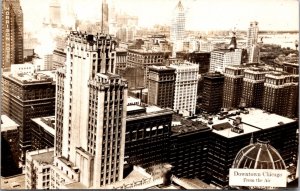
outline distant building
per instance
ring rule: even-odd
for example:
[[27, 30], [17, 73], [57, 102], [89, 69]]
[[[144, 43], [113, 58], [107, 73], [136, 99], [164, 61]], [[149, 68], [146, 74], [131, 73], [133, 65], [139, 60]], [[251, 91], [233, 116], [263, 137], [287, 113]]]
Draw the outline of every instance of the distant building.
[[299, 74], [299, 63], [294, 63], [284, 62], [283, 65], [283, 71], [288, 72], [290, 74]]
[[127, 50], [123, 49], [117, 49], [116, 52], [116, 69], [124, 69], [126, 68], [127, 58]]
[[258, 26], [258, 22], [254, 21], [255, 22], [251, 22], [247, 32], [247, 41], [246, 45], [248, 54], [248, 62], [251, 63], [258, 62], [259, 60], [259, 55], [260, 49], [258, 45], [257, 46], [258, 40], [258, 34], [259, 30]]
[[172, 64], [171, 63], [170, 67], [175, 69], [176, 78], [175, 83], [174, 103], [173, 110], [182, 114], [191, 116], [195, 114], [196, 110], [197, 93], [198, 79], [199, 68], [197, 64], [193, 64], [189, 62], [180, 62]]
[[170, 39], [173, 44], [173, 52], [175, 53], [179, 51], [183, 51], [183, 42], [185, 35], [185, 14], [183, 6], [180, 0], [179, 1], [173, 12], [171, 24], [170, 35]]
[[200, 109], [208, 113], [217, 113], [221, 111], [223, 99], [223, 98], [224, 77], [225, 76], [219, 73], [207, 73], [203, 75], [203, 85], [202, 102], [200, 106]]
[[245, 103], [245, 106], [248, 107], [262, 108], [263, 102], [264, 88], [265, 76], [268, 72], [268, 71], [261, 68], [253, 67], [249, 68], [244, 69], [243, 87], [242, 96], [240, 96], [244, 99]]
[[47, 148], [51, 148], [54, 146], [55, 128], [55, 119], [54, 115], [49, 117], [33, 118], [32, 121], [33, 121], [32, 126], [32, 150], [38, 150]]
[[[243, 111], [239, 114], [233, 111], [223, 115], [221, 118], [215, 117], [211, 117], [209, 126], [212, 127], [212, 134], [210, 137], [210, 145], [207, 163], [207, 183], [215, 185], [221, 188], [228, 186], [229, 178], [229, 168], [231, 168], [235, 158], [239, 151], [253, 140], [256, 142], [256, 139], [263, 138], [268, 139], [271, 145], [275, 147], [282, 157], [282, 158], [287, 165], [293, 161], [293, 155], [297, 155], [298, 151], [298, 146], [296, 143], [297, 138], [296, 134], [298, 127], [298, 122], [294, 120], [274, 114], [267, 113], [262, 110], [253, 108], [249, 108], [247, 111]], [[208, 121], [204, 120], [202, 121], [208, 124]]]
[[105, 34], [109, 34], [109, 21], [108, 23], [109, 16], [109, 12], [108, 5], [106, 1], [107, 0], [103, 0], [102, 2], [101, 9], [101, 33]]
[[53, 162], [54, 152], [54, 148], [50, 148], [48, 149], [39, 150], [28, 152], [26, 154], [25, 175], [25, 189], [44, 189], [46, 190], [51, 188], [50, 183], [54, 184], [53, 180], [51, 180], [51, 167]]
[[52, 70], [53, 68], [53, 54], [48, 54], [44, 55], [44, 70]]
[[224, 50], [215, 50], [211, 52], [210, 63], [210, 72], [215, 72], [215, 71], [223, 73], [225, 72], [225, 67], [229, 65], [241, 65], [242, 53], [242, 49], [236, 49], [232, 50], [226, 49], [222, 49]]
[[19, 133], [18, 129], [19, 125], [5, 115], [1, 115], [1, 168], [1, 176], [4, 177], [11, 176], [22, 173], [22, 169], [19, 166]]
[[22, 9], [20, 5], [20, 1], [18, 0], [10, 1], [12, 0], [3, 0], [2, 3], [2, 32], [3, 36], [2, 41], [2, 68], [8, 68], [13, 64], [22, 64], [23, 62], [23, 56], [24, 52], [23, 51], [24, 47], [23, 40], [23, 14]]
[[145, 71], [142, 67], [126, 67], [122, 69], [117, 69], [117, 72], [122, 78], [126, 79], [128, 86], [129, 89], [137, 89], [141, 87], [145, 87], [144, 79]]
[[193, 121], [185, 119], [176, 115], [173, 115], [173, 123], [179, 122], [178, 125], [172, 126], [171, 131], [169, 149], [169, 162], [172, 166], [172, 174], [180, 178], [197, 178], [201, 180], [205, 180], [207, 172], [207, 166], [209, 147], [209, 142], [211, 134], [211, 129], [204, 124], [200, 122]]
[[61, 24], [61, 11], [60, 2], [57, 0], [53, 0], [50, 2], [49, 11], [49, 24], [53, 27], [59, 27]]
[[189, 53], [183, 52], [177, 52], [176, 55], [177, 58], [180, 59], [188, 60], [188, 61], [199, 65], [199, 74], [203, 74], [209, 72], [210, 66], [210, 59], [211, 53], [209, 52], [193, 52]]
[[55, 70], [59, 68], [59, 67], [63, 67], [65, 63], [66, 59], [66, 52], [65, 54], [64, 50], [59, 49], [55, 49], [53, 52], [52, 63], [52, 68]]
[[299, 94], [298, 92], [299, 88], [298, 86], [299, 76], [297, 75], [288, 74], [280, 72], [273, 72], [269, 74], [266, 74], [265, 78], [266, 78], [264, 85], [264, 90], [263, 109], [269, 112], [276, 113], [276, 114], [293, 118], [293, 117], [297, 117], [298, 109], [297, 104], [298, 106], [298, 100]]
[[164, 52], [148, 50], [138, 49], [128, 49], [127, 56], [127, 67], [142, 67], [144, 71], [144, 86], [147, 87], [148, 73], [148, 66], [153, 65], [163, 65], [164, 57]]
[[17, 74], [12, 74], [9, 72], [4, 72], [3, 77], [2, 84], [3, 82], [2, 110], [5, 114], [15, 121], [20, 125], [19, 129], [20, 159], [21, 164], [25, 164], [25, 152], [31, 148], [31, 127], [32, 123], [31, 118], [41, 117], [45, 116], [54, 115], [55, 107], [55, 83], [53, 79], [50, 75], [42, 73], [42, 72], [30, 74], [21, 73]]
[[176, 69], [163, 66], [151, 66], [147, 68], [149, 68], [148, 87], [148, 104], [152, 105], [156, 105], [163, 108], [168, 108], [172, 109], [173, 107], [174, 102], [175, 80], [175, 70]]
[[128, 106], [126, 124], [126, 130], [125, 153], [125, 172], [133, 165], [138, 165], [147, 168], [153, 165], [165, 162], [167, 162], [168, 156], [168, 141], [171, 125], [173, 111], [166, 109], [162, 109], [158, 107], [154, 106], [150, 106], [145, 108], [140, 106]]

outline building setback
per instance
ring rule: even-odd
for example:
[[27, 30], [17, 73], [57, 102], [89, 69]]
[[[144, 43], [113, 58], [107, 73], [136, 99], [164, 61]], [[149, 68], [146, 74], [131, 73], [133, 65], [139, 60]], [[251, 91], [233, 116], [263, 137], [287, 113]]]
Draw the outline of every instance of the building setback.
[[152, 105], [156, 105], [163, 108], [173, 108], [174, 101], [175, 81], [175, 70], [176, 69], [163, 66], [151, 66], [149, 67], [148, 88], [148, 104]]
[[241, 98], [242, 96], [243, 86], [244, 68], [243, 68], [236, 66], [229, 66], [225, 68], [225, 72], [224, 74], [225, 78], [224, 80], [223, 99], [223, 107], [226, 108], [238, 108], [242, 100]]
[[4, 72], [3, 75], [2, 88], [3, 86], [2, 108], [3, 112], [17, 123], [20, 125], [19, 130], [20, 158], [20, 162], [25, 165], [25, 152], [31, 148], [31, 129], [32, 123], [31, 118], [41, 117], [45, 116], [54, 115], [55, 107], [55, 83], [52, 77], [48, 75], [41, 73], [26, 74], [24, 73], [11, 74], [10, 72]]
[[221, 110], [222, 106], [223, 97], [224, 77], [225, 76], [219, 73], [207, 73], [203, 75], [203, 85], [202, 102], [200, 106], [200, 109], [208, 113], [217, 113]]
[[23, 63], [23, 27], [23, 14], [22, 9], [20, 5], [20, 1], [18, 0], [10, 1], [12, 0], [6, 0], [2, 1], [2, 37], [2, 68], [8, 68], [13, 64], [19, 64]]
[[[67, 56], [66, 67], [58, 70], [57, 88], [56, 117], [56, 130], [54, 158], [51, 177], [56, 181], [51, 182], [51, 188], [97, 188], [119, 181], [123, 179], [123, 174], [125, 143], [126, 114], [127, 102], [127, 85], [125, 81], [115, 74], [115, 67], [116, 53], [115, 49], [116, 43], [110, 36], [101, 34], [95, 36], [74, 31], [68, 36]], [[63, 178], [63, 182], [59, 181]]]

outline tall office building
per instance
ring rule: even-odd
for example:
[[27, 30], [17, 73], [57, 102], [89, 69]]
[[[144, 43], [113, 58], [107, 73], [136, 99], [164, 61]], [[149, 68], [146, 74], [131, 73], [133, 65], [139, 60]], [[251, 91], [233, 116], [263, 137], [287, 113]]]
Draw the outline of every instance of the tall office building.
[[209, 72], [215, 72], [215, 71], [223, 73], [225, 72], [225, 67], [229, 65], [239, 65], [241, 64], [242, 54], [242, 49], [235, 49], [231, 50], [227, 49], [223, 49], [221, 50], [216, 50], [211, 52], [210, 63], [210, 67]]
[[175, 69], [164, 66], [151, 66], [149, 67], [148, 88], [148, 104], [151, 104], [156, 105], [163, 108], [173, 108], [174, 99], [175, 81]]
[[109, 25], [108, 21], [109, 17], [109, 12], [108, 5], [106, 1], [107, 0], [102, 0], [101, 11], [101, 33], [106, 34], [110, 33], [109, 32]]
[[259, 60], [259, 48], [257, 44], [258, 42], [258, 33], [259, 29], [258, 26], [258, 22], [254, 21], [255, 22], [251, 22], [247, 32], [247, 41], [246, 45], [248, 54], [248, 62], [251, 63], [257, 63]]
[[255, 22], [250, 22], [250, 27], [248, 28], [247, 35], [247, 42], [246, 46], [248, 47], [252, 47], [250, 46], [257, 44], [258, 38], [258, 33], [259, 29], [258, 26], [258, 22], [254, 21]]
[[285, 73], [277, 72], [273, 72], [266, 75], [266, 79], [264, 85], [264, 90], [263, 109], [269, 112], [275, 113], [279, 115], [286, 116], [291, 118], [297, 116], [297, 112], [298, 98], [299, 95], [298, 90], [299, 90], [298, 83], [299, 78], [298, 75], [294, 75]]
[[243, 81], [244, 73], [243, 75], [244, 70], [245, 69], [237, 66], [229, 66], [225, 68], [225, 70], [224, 77], [225, 75], [223, 94], [223, 107], [228, 108], [238, 108], [240, 104], [242, 95], [243, 87]]
[[60, 68], [57, 73], [56, 116], [56, 132], [54, 165], [52, 169], [52, 178], [57, 181], [51, 183], [51, 188], [96, 188], [122, 180], [123, 176], [125, 141], [126, 113], [127, 103], [127, 83], [115, 74], [115, 67], [116, 53], [115, 49], [116, 43], [110, 36], [100, 34], [96, 36], [84, 34], [80, 32], [71, 32], [68, 38], [67, 53], [67, 59], [65, 68]]
[[269, 72], [261, 68], [253, 67], [244, 70], [243, 88], [242, 97], [243, 97], [245, 102], [245, 106], [248, 107], [262, 108], [263, 100], [264, 89], [265, 75]]
[[61, 25], [61, 15], [60, 2], [57, 0], [52, 0], [49, 7], [49, 24], [53, 26], [53, 27], [57, 27]]
[[207, 73], [203, 75], [203, 86], [202, 103], [199, 108], [203, 111], [205, 111], [208, 113], [217, 113], [221, 110], [222, 106], [223, 95], [224, 77], [225, 76], [219, 73]]
[[21, 8], [19, 0], [13, 0], [15, 1], [7, 0], [3, 0], [2, 3], [2, 68], [8, 68], [13, 64], [18, 64], [23, 63], [23, 15], [22, 8]]
[[3, 72], [2, 88], [3, 92], [2, 101], [2, 111], [20, 125], [19, 130], [20, 159], [20, 165], [24, 165], [25, 161], [25, 154], [27, 150], [31, 149], [31, 131], [32, 123], [31, 118], [41, 117], [45, 116], [54, 115], [55, 103], [55, 83], [52, 77], [46, 74], [40, 73], [27, 74], [25, 73], [17, 73]]
[[182, 114], [191, 116], [195, 114], [196, 108], [197, 94], [198, 78], [199, 66], [186, 61], [186, 62], [182, 63], [178, 62], [178, 63], [171, 64], [170, 67], [175, 69], [176, 78], [175, 83], [174, 103], [173, 110]]
[[179, 1], [173, 12], [171, 24], [170, 35], [170, 39], [172, 43], [173, 41], [173, 50], [174, 52], [183, 51], [183, 43], [185, 32], [185, 15], [184, 8], [181, 2], [182, 1]]

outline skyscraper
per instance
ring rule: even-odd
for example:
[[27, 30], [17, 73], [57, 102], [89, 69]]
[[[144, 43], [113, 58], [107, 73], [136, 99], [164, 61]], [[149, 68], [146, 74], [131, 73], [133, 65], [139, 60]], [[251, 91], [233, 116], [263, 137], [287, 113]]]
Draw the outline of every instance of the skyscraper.
[[199, 67], [197, 64], [193, 64], [189, 62], [186, 62], [182, 63], [178, 62], [178, 63], [171, 64], [170, 67], [175, 69], [176, 78], [175, 83], [174, 103], [173, 110], [180, 113], [184, 114], [188, 113], [187, 115], [191, 116], [195, 113], [196, 109], [198, 78]]
[[8, 68], [13, 64], [18, 64], [23, 63], [23, 15], [22, 8], [21, 8], [19, 0], [13, 0], [15, 1], [7, 0], [3, 0], [2, 3], [2, 68]]
[[123, 179], [124, 154], [127, 99], [127, 83], [115, 74], [115, 67], [116, 53], [115, 49], [116, 43], [110, 36], [104, 35], [89, 35], [78, 32], [71, 32], [68, 38], [66, 67], [64, 69], [60, 68], [57, 73], [56, 116], [56, 129], [55, 154], [53, 172], [53, 179], [58, 180], [64, 176], [64, 183], [54, 182], [51, 188], [72, 188], [72, 183], [77, 184], [76, 188], [97, 188]]
[[223, 107], [228, 108], [235, 108], [239, 107], [241, 100], [243, 88], [243, 81], [244, 73], [243, 75], [244, 70], [245, 69], [237, 66], [229, 66], [225, 68], [225, 70], [224, 77], [225, 75], [223, 94]]
[[101, 16], [101, 31], [103, 34], [107, 34], [109, 33], [109, 29], [108, 26], [109, 28], [108, 18], [109, 20], [108, 3], [107, 5], [106, 0], [102, 0]]
[[240, 65], [241, 63], [242, 53], [242, 49], [237, 49], [231, 50], [227, 49], [224, 49], [220, 50], [215, 50], [211, 52], [210, 65], [209, 73], [210, 72], [219, 72], [224, 73], [225, 71], [225, 67], [229, 65]]
[[205, 73], [203, 77], [203, 90], [202, 103], [200, 107], [202, 111], [206, 111], [208, 113], [216, 113], [220, 111], [222, 107], [223, 91], [224, 81], [224, 77], [222, 74], [218, 73]]
[[58, 0], [52, 0], [50, 4], [49, 11], [50, 12], [49, 19], [50, 23], [48, 23], [54, 27], [56, 27], [60, 26], [61, 22], [61, 15], [60, 2], [59, 4]]
[[259, 47], [257, 46], [258, 36], [258, 30], [259, 32], [258, 26], [258, 22], [254, 21], [255, 22], [251, 22], [247, 32], [247, 44], [246, 44], [248, 55], [248, 62], [251, 63], [257, 63], [259, 60]]
[[185, 32], [185, 15], [184, 8], [181, 2], [182, 1], [179, 1], [173, 12], [171, 24], [170, 37], [170, 39], [173, 43], [173, 49], [174, 53], [178, 51], [182, 51], [183, 49], [183, 43]]
[[149, 67], [148, 88], [148, 104], [152, 104], [165, 108], [173, 108], [174, 99], [175, 79], [175, 69], [164, 66], [151, 66]]

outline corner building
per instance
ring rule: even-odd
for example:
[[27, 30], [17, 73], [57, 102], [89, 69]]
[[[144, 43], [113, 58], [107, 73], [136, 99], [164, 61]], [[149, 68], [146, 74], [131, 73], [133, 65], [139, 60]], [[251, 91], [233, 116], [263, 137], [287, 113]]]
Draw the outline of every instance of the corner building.
[[96, 188], [119, 181], [123, 179], [123, 175], [126, 119], [127, 101], [127, 83], [117, 75], [115, 73], [115, 66], [116, 54], [115, 47], [116, 43], [110, 36], [101, 34], [93, 35], [89, 35], [78, 32], [71, 32], [68, 38], [66, 67], [58, 70], [57, 75], [57, 84], [56, 125], [55, 156], [52, 171], [52, 177], [51, 188], [62, 188], [66, 189], [75, 188]]

